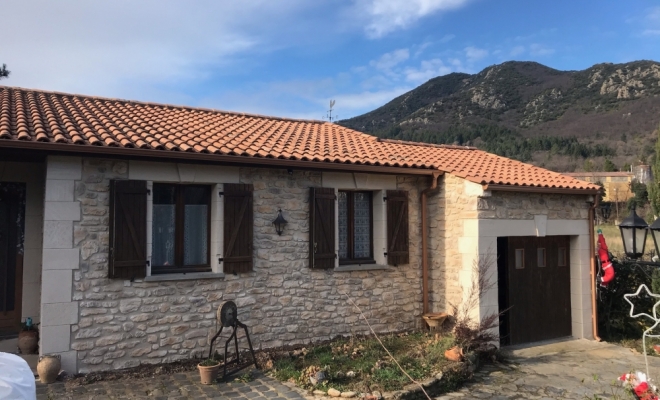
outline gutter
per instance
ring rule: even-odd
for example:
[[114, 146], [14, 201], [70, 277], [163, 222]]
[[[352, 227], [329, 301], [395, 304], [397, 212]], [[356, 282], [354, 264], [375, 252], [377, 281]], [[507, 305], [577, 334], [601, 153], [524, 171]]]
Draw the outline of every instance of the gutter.
[[217, 154], [132, 148], [66, 144], [47, 142], [34, 142], [7, 140], [0, 140], [0, 148], [48, 151], [50, 154], [57, 153], [73, 155], [96, 155], [142, 159], [149, 161], [174, 162], [179, 161], [223, 163], [228, 165], [269, 166], [310, 170], [322, 170], [407, 175], [423, 175], [434, 176], [439, 170], [428, 168], [381, 166], [375, 165], [355, 164], [321, 161], [309, 161], [275, 158]]
[[589, 245], [591, 270], [591, 290], [592, 312], [592, 331], [594, 340], [601, 342], [602, 340], [598, 335], [598, 312], [597, 314], [596, 284], [597, 266], [595, 251], [595, 245], [594, 222], [595, 211], [599, 204], [600, 200], [600, 196], [596, 195], [594, 203], [589, 209], [589, 235], [590, 241]]
[[428, 193], [436, 189], [437, 189], [439, 179], [444, 173], [437, 171], [432, 174], [431, 186], [421, 191], [421, 200], [422, 242], [422, 292], [423, 314], [427, 314], [429, 312], [428, 273], [429, 268], [428, 261], [428, 233], [427, 210], [427, 197]]
[[591, 195], [596, 195], [599, 193], [599, 189], [589, 189], [567, 188], [548, 187], [530, 186], [511, 185], [495, 184], [482, 184], [483, 190], [518, 192], [534, 193], [557, 194]]

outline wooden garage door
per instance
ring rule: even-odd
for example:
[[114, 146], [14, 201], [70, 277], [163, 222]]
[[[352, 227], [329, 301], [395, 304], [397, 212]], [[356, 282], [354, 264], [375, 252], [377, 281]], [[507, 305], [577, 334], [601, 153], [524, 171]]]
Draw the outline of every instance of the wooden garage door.
[[527, 343], [570, 336], [572, 332], [570, 294], [570, 279], [569, 236], [550, 236], [546, 237], [508, 237], [507, 268], [507, 301], [509, 309], [508, 314], [508, 344]]

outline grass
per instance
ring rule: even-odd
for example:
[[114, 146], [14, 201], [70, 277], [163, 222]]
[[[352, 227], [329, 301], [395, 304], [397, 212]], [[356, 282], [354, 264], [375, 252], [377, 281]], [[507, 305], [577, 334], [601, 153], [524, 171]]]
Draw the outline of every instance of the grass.
[[[282, 381], [291, 381], [304, 388], [326, 390], [331, 387], [340, 391], [370, 392], [399, 390], [411, 383], [387, 355], [375, 338], [365, 338], [363, 339], [344, 339], [295, 352], [296, 356], [287, 354], [274, 361], [273, 376]], [[433, 376], [440, 372], [444, 372], [448, 382], [453, 388], [463, 380], [454, 378], [446, 372], [451, 363], [444, 358], [444, 351], [454, 345], [454, 339], [449, 336], [434, 336], [421, 332], [391, 335], [380, 337], [384, 344], [410, 376], [416, 380], [423, 380]], [[309, 380], [321, 370], [328, 379], [324, 382], [313, 385]]]

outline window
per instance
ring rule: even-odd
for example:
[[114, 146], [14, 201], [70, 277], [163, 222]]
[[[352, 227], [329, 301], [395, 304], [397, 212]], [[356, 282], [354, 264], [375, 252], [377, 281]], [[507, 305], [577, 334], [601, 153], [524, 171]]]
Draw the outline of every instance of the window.
[[209, 255], [210, 217], [210, 209], [211, 187], [200, 185], [186, 185], [153, 183], [152, 258], [151, 256], [152, 273], [193, 272], [203, 272], [210, 271]]
[[537, 266], [541, 268], [546, 267], [546, 249], [544, 248], [537, 248]]
[[558, 248], [558, 266], [567, 266], [567, 252], [565, 247], [562, 247]]
[[515, 249], [515, 268], [518, 269], [524, 269], [525, 265], [524, 264], [524, 249]]
[[375, 263], [373, 256], [372, 235], [373, 218], [372, 201], [372, 194], [367, 192], [338, 191], [338, 220], [339, 242], [339, 264], [366, 263]]

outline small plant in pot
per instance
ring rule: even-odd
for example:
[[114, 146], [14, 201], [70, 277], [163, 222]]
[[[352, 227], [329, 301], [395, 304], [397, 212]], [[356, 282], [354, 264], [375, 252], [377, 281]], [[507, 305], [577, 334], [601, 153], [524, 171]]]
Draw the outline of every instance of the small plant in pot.
[[25, 322], [21, 322], [21, 329], [18, 336], [18, 345], [19, 349], [22, 354], [36, 354], [38, 346], [39, 338], [38, 324], [34, 324], [31, 318], [28, 317]]
[[200, 373], [200, 379], [202, 384], [209, 385], [215, 383], [218, 377], [220, 364], [219, 360], [212, 358], [210, 358], [205, 360], [198, 364], [198, 368]]

